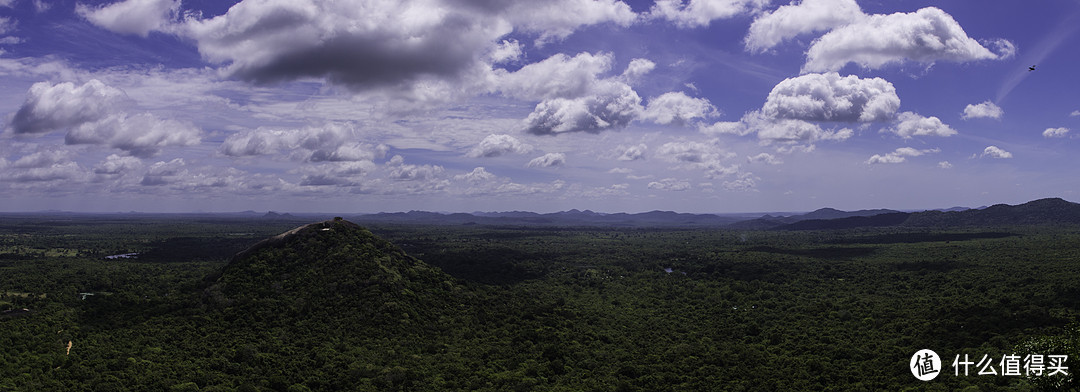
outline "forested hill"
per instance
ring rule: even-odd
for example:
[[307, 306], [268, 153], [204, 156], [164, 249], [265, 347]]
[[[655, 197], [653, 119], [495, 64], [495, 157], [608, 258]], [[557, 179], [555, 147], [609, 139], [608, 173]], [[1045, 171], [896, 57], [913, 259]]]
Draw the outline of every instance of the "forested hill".
[[305, 225], [260, 242], [234, 256], [218, 275], [207, 278], [213, 283], [205, 290], [209, 301], [220, 306], [240, 311], [262, 313], [258, 319], [281, 319], [317, 316], [364, 323], [395, 324], [402, 320], [431, 319], [433, 311], [445, 305], [454, 288], [453, 278], [419, 260], [405, 254], [401, 249], [353, 223], [339, 218], [332, 220]]
[[1047, 225], [1080, 224], [1080, 204], [1067, 201], [1060, 198], [1045, 198], [1017, 205], [998, 204], [982, 209], [948, 212], [926, 211], [913, 214], [904, 222], [904, 226], [935, 227], [985, 226], [1024, 225]]
[[862, 216], [853, 216], [835, 219], [807, 219], [785, 224], [775, 220], [770, 225], [760, 219], [748, 222], [741, 222], [731, 227], [785, 230], [817, 230], [846, 229], [860, 227], [882, 227], [897, 226], [920, 227], [969, 227], [1025, 225], [1069, 225], [1080, 224], [1080, 204], [1074, 203], [1058, 198], [1047, 198], [1016, 205], [999, 204], [981, 209], [972, 209], [961, 211], [925, 211], [912, 213], [892, 212]]

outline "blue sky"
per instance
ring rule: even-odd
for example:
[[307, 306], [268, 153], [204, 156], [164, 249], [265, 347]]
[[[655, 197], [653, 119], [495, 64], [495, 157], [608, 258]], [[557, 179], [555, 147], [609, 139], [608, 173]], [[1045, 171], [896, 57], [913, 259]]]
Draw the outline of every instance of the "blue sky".
[[921, 209], [1023, 202], [1048, 196], [1080, 201], [1080, 166], [1076, 165], [1080, 130], [1080, 50], [1080, 2], [1068, 0], [1029, 2], [805, 0], [788, 3], [763, 0], [617, 1], [613, 0], [217, 1], [138, 0], [104, 1], [0, 0], [0, 211], [221, 211], [264, 210], [315, 212], [566, 210], [574, 208], [607, 212], [665, 210], [692, 212], [802, 211], [823, 207]]

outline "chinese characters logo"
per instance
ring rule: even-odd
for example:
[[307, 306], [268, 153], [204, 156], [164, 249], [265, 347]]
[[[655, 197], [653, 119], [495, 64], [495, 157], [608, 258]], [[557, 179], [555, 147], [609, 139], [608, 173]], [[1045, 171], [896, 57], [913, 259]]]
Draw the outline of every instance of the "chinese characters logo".
[[935, 378], [940, 374], [941, 366], [941, 359], [934, 351], [927, 349], [922, 349], [913, 355], [909, 364], [909, 368], [914, 376], [921, 381], [929, 381]]

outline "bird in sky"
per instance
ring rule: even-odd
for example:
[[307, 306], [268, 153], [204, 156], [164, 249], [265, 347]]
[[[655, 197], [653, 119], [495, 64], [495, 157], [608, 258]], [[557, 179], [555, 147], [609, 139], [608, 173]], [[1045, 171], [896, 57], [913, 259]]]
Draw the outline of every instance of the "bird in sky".
[[1037, 66], [1033, 65], [1028, 68], [1029, 72], [1032, 71], [1033, 71], [1037, 68], [1035, 67]]

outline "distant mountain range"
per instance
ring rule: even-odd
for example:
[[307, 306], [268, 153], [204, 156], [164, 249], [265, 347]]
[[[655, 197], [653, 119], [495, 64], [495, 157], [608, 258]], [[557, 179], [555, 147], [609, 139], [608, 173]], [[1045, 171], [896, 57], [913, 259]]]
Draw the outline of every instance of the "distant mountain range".
[[[1080, 205], [1060, 198], [1047, 198], [1016, 205], [1001, 204], [974, 208], [958, 207], [914, 212], [883, 209], [844, 211], [832, 208], [823, 208], [807, 213], [778, 213], [696, 214], [667, 211], [654, 211], [639, 213], [601, 213], [588, 210], [573, 210], [550, 213], [540, 213], [521, 211], [494, 212], [451, 213], [420, 211], [341, 215], [361, 224], [407, 224], [566, 227], [641, 227], [684, 228], [705, 227], [744, 230], [816, 230], [897, 226], [920, 227], [1000, 226], [1015, 225], [1063, 225], [1080, 224]], [[134, 219], [152, 217], [165, 219], [169, 217], [247, 219], [286, 222], [309, 222], [313, 220], [331, 218], [331, 214], [259, 212], [170, 214], [164, 213], [126, 213], [114, 214], [45, 211], [33, 213], [4, 213], [0, 215], [17, 217], [34, 215], [104, 217], [115, 219]]]
[[573, 210], [551, 213], [539, 213], [518, 211], [500, 212], [454, 213], [449, 214], [419, 211], [357, 215], [349, 218], [359, 223], [396, 223], [462, 225], [549, 226], [656, 227], [713, 227], [746, 230], [815, 230], [894, 226], [931, 227], [1080, 224], [1080, 205], [1058, 198], [1047, 198], [1016, 205], [1001, 204], [973, 209], [961, 207], [917, 212], [908, 212], [886, 209], [844, 211], [832, 208], [823, 208], [805, 214], [775, 215], [732, 214], [728, 215], [679, 213], [668, 211], [653, 211], [641, 213], [599, 213], [588, 210]]

